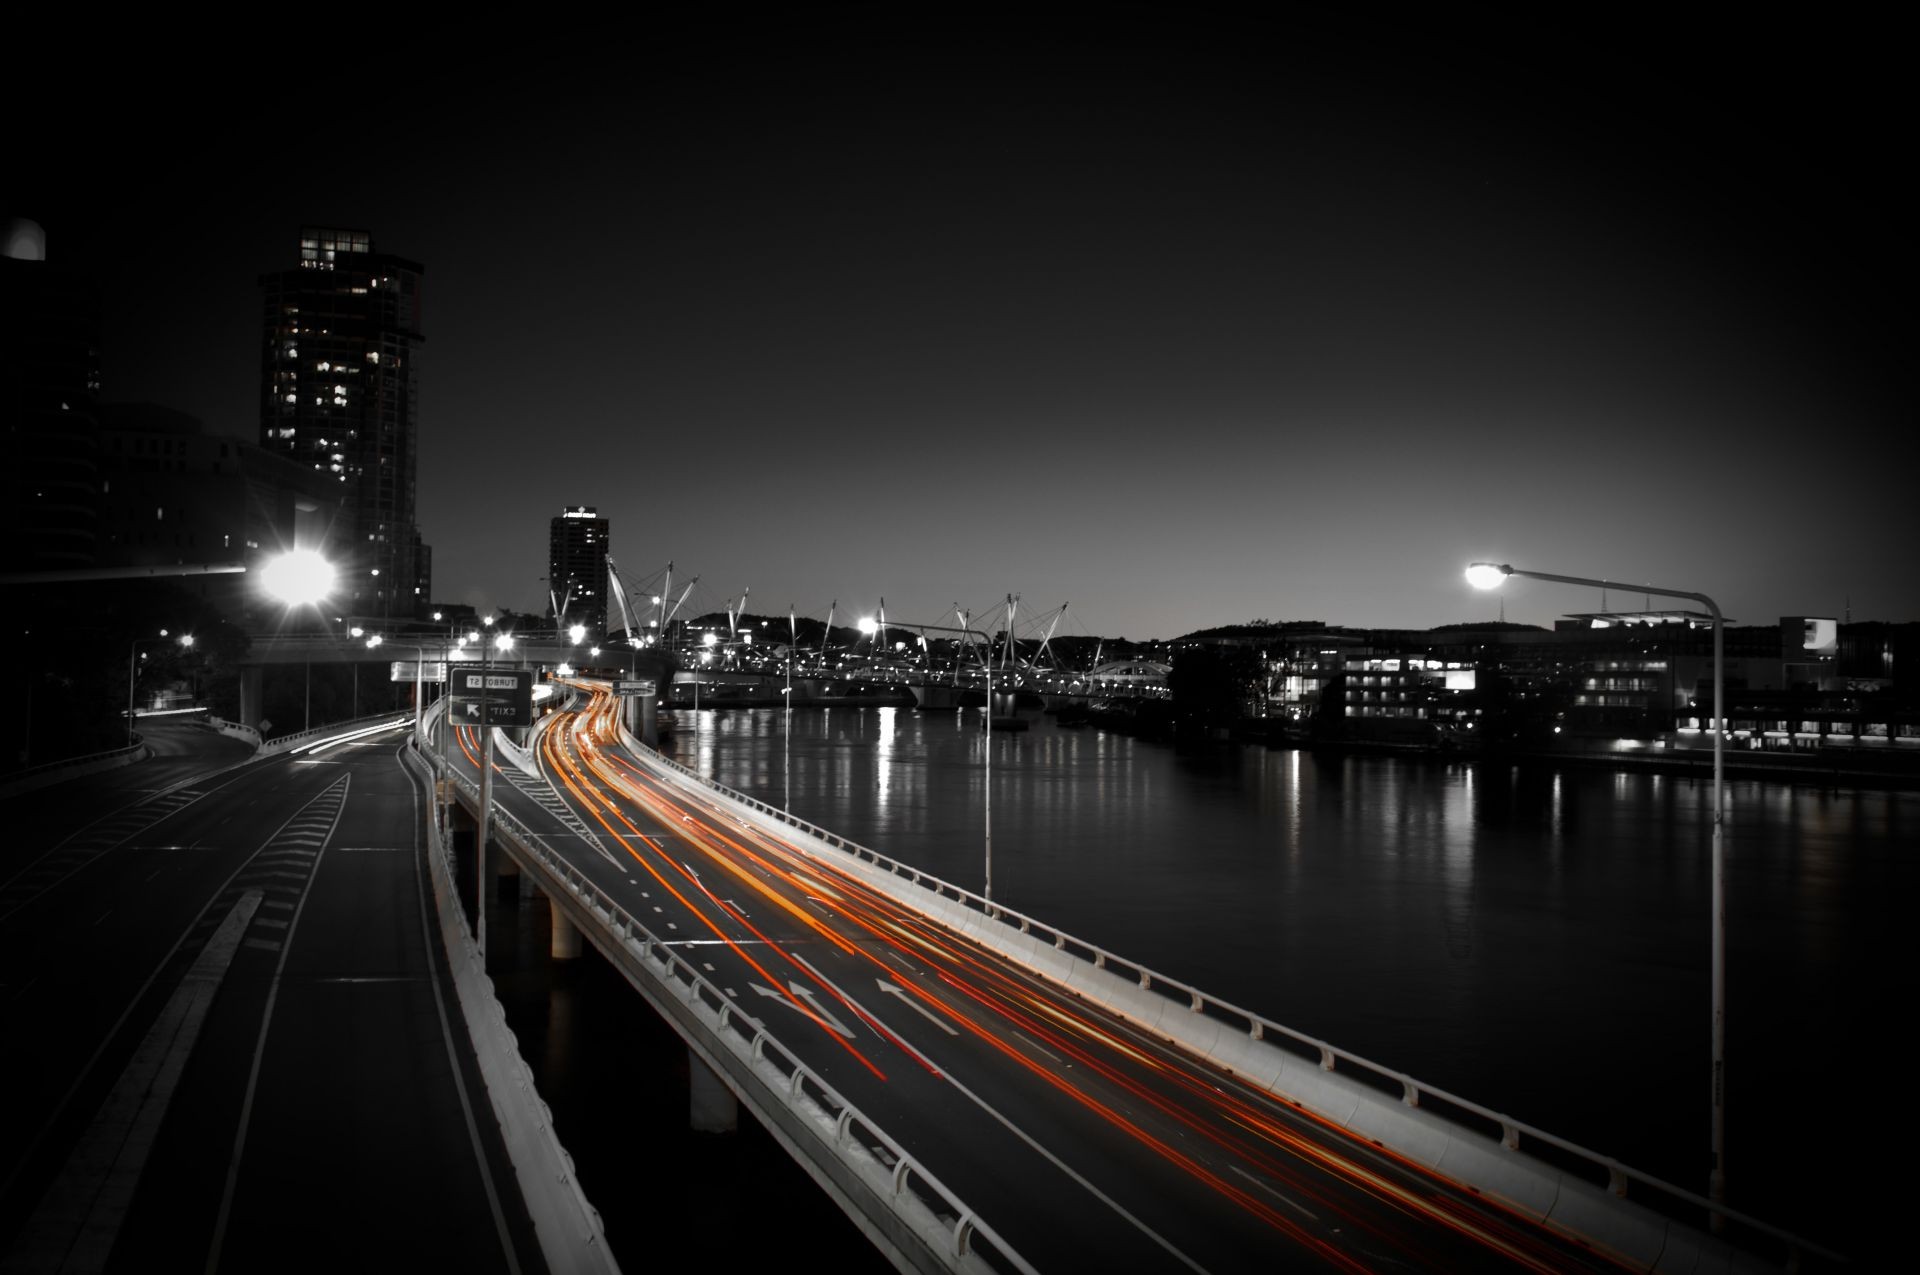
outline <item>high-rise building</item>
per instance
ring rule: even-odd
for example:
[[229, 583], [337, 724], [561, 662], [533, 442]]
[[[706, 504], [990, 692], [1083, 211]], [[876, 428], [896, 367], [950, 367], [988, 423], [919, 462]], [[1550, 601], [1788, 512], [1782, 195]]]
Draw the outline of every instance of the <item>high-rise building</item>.
[[549, 551], [550, 612], [557, 625], [585, 624], [594, 635], [606, 634], [608, 583], [609, 520], [598, 516], [595, 507], [573, 506], [551, 520]]
[[47, 260], [45, 233], [37, 223], [17, 218], [0, 226], [0, 468], [5, 470], [6, 499], [0, 506], [0, 555], [9, 570], [44, 571], [90, 567], [95, 563], [99, 433], [93, 410], [100, 382], [100, 297], [91, 279]]
[[341, 603], [356, 615], [382, 619], [412, 618], [431, 595], [430, 558], [415, 522], [417, 463], [417, 360], [421, 345], [421, 264], [376, 252], [366, 231], [310, 227], [301, 229], [298, 267], [261, 277], [265, 298], [262, 359], [260, 439], [263, 447], [338, 481], [344, 534], [339, 534]]

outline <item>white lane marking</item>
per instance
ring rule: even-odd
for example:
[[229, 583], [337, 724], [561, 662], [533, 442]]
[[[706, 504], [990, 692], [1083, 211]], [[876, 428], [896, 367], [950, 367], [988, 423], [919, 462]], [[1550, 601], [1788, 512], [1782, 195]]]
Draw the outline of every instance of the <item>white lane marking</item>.
[[957, 1030], [897, 985], [877, 979], [876, 983], [883, 994], [894, 996], [907, 1006], [950, 1035], [959, 1035]]
[[[796, 995], [805, 996], [824, 1024], [848, 1039], [853, 1039], [853, 1032], [820, 1007], [808, 989], [803, 989], [798, 983], [790, 983], [789, 987]], [[756, 983], [749, 983], [750, 988], [762, 997], [772, 999], [793, 1012], [806, 1016], [806, 1011], [775, 989]]]
[[1201, 1275], [1207, 1275], [1206, 1269], [1101, 1190], [1090, 1181], [1043, 1146], [1017, 1124], [996, 1110], [954, 1078], [949, 1070], [939, 1073], [960, 1093], [1016, 1137], [1171, 1255], [1178, 1262]]
[[180, 1077], [246, 928], [263, 896], [254, 889], [241, 895], [165, 1005], [12, 1248], [27, 1269], [103, 1270]]
[[1318, 1216], [1288, 1196], [1275, 1189], [1266, 1181], [1236, 1164], [1227, 1166], [1233, 1171], [1264, 1191], [1280, 1202], [1292, 1208], [1310, 1220], [1316, 1222], [1320, 1220]]
[[[501, 1247], [509, 1275], [520, 1275], [521, 1269], [486, 1153], [483, 1148], [455, 1045], [435, 963], [433, 929], [429, 922], [426, 895], [420, 884], [420, 873], [417, 869], [412, 875], [416, 885], [423, 945], [426, 950], [426, 961], [453, 1085], [458, 1096], [486, 1197], [494, 1218], [496, 1236]], [[419, 779], [402, 764], [401, 769], [407, 774], [412, 789], [413, 805], [412, 823], [417, 848], [421, 828]]]

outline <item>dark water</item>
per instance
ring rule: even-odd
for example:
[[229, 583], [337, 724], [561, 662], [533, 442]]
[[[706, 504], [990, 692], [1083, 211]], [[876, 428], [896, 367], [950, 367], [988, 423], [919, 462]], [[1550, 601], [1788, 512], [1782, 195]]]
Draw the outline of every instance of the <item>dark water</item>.
[[[1032, 714], [1030, 731], [993, 736], [990, 819], [994, 899], [1291, 1027], [1704, 1194], [1711, 1162], [1710, 782], [1651, 775], [1315, 753], [1231, 745], [1191, 752]], [[1916, 881], [1907, 850], [1920, 835], [1920, 793], [1733, 781], [1727, 783], [1727, 1162], [1731, 1205], [1860, 1257], [1882, 1227], [1876, 1147], [1909, 1131], [1902, 1068], [1915, 948], [1903, 924]], [[871, 708], [796, 711], [789, 726], [777, 709], [678, 712], [667, 752], [711, 777], [952, 882], [978, 890], [985, 872], [989, 798], [980, 714]]]

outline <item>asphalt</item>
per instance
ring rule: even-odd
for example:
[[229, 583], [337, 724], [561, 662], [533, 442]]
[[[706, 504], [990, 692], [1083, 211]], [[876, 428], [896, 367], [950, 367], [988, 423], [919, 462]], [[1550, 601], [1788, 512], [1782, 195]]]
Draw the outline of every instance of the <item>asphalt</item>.
[[0, 1000], [8, 1041], [4, 1084], [17, 1105], [1, 1132], [0, 1271], [388, 1271], [456, 1267], [469, 1271], [546, 1269], [486, 1094], [446, 964], [425, 867], [423, 795], [397, 760], [397, 734], [308, 757], [242, 761], [225, 739], [177, 727], [156, 758], [0, 802], [0, 826], [24, 832], [0, 847]]

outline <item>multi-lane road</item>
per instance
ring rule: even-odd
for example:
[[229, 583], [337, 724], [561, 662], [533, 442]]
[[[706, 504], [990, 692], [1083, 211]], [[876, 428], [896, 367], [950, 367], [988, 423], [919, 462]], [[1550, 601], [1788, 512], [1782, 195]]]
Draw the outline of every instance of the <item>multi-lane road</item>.
[[142, 724], [155, 758], [0, 802], [0, 1041], [0, 1271], [421, 1269], [536, 1270], [543, 1266], [450, 992], [424, 874], [424, 797], [397, 759], [401, 730], [314, 752], [259, 759], [199, 724]]
[[[604, 689], [585, 683], [537, 735], [535, 753], [546, 784], [504, 769], [495, 796], [645, 926], [692, 958], [738, 1011], [766, 1024], [789, 1050], [894, 1137], [1035, 1269], [1173, 1271], [1614, 1269], [1615, 1262], [1289, 1107], [1006, 962], [683, 784], [674, 784], [619, 745], [614, 702]], [[550, 784], [571, 809], [570, 832], [533, 795]], [[470, 774], [479, 759], [478, 739], [463, 733], [458, 750]]]

